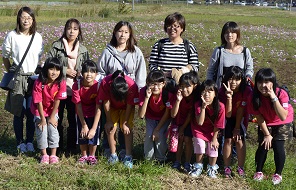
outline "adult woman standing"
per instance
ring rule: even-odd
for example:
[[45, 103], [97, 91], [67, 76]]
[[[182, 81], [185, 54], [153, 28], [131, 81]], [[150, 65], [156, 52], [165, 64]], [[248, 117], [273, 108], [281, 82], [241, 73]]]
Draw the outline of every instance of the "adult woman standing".
[[[137, 42], [135, 38], [134, 33], [132, 26], [129, 22], [125, 21], [120, 21], [114, 26], [112, 37], [109, 44], [107, 46], [103, 51], [98, 63], [99, 72], [102, 76], [106, 76], [113, 73], [118, 70], [124, 71], [124, 74], [128, 76], [134, 80], [140, 90], [146, 83], [146, 77], [147, 73], [145, 60], [142, 52], [137, 46]], [[124, 158], [125, 152], [124, 139], [123, 132], [119, 131], [119, 139], [120, 149], [124, 150], [119, 154], [120, 158]], [[103, 147], [105, 150], [105, 156], [109, 158], [109, 154], [110, 150], [104, 134]], [[103, 128], [105, 118], [103, 115], [102, 120], [102, 126]]]
[[75, 78], [80, 77], [81, 66], [84, 61], [89, 59], [89, 55], [86, 47], [80, 44], [83, 40], [80, 22], [76, 18], [72, 18], [67, 21], [65, 25], [63, 34], [60, 39], [54, 42], [50, 51], [47, 57], [58, 57], [62, 62], [64, 66], [63, 72], [66, 76], [67, 90], [67, 99], [60, 101], [58, 130], [60, 137], [59, 147], [63, 148], [63, 128], [62, 124], [63, 118], [63, 114], [65, 107], [67, 110], [67, 118], [69, 126], [67, 129], [67, 150], [70, 153], [75, 153], [76, 151], [77, 134], [75, 112], [75, 104], [71, 101], [72, 97], [72, 86], [74, 83]]
[[[32, 98], [31, 94], [27, 93], [27, 80], [30, 75], [32, 75], [37, 67], [43, 48], [41, 35], [36, 30], [36, 19], [33, 10], [28, 7], [22, 7], [18, 12], [16, 29], [8, 33], [5, 38], [2, 47], [3, 62], [7, 71], [14, 72], [17, 67], [20, 63], [32, 39], [32, 42], [26, 55], [22, 63], [15, 81], [14, 89], [8, 92], [7, 101], [6, 99], [5, 109], [14, 115], [13, 123], [17, 144], [17, 148], [20, 153], [30, 152], [34, 152], [33, 142], [35, 125], [34, 127], [33, 116], [30, 110], [30, 106]], [[24, 140], [23, 131], [24, 123], [23, 125], [24, 116], [26, 116], [26, 140]], [[13, 63], [10, 62], [10, 57], [13, 61]]]
[[169, 15], [165, 18], [164, 25], [164, 31], [167, 33], [168, 37], [160, 40], [154, 44], [150, 56], [149, 65], [149, 69], [152, 70], [160, 69], [164, 72], [166, 76], [172, 76], [172, 69], [182, 69], [189, 66], [189, 70], [194, 70], [197, 72], [199, 68], [198, 55], [196, 48], [192, 43], [187, 40], [182, 38], [181, 36], [185, 30], [186, 24], [185, 19], [180, 13], [176, 12]]
[[253, 60], [249, 49], [242, 46], [240, 42], [241, 35], [239, 26], [234, 22], [230, 21], [225, 23], [222, 29], [221, 36], [221, 46], [215, 48], [211, 57], [209, 65], [207, 72], [207, 79], [215, 80], [219, 89], [221, 86], [221, 82], [223, 77], [226, 72], [227, 68], [231, 66], [237, 66], [243, 69], [245, 77], [252, 78], [253, 74]]

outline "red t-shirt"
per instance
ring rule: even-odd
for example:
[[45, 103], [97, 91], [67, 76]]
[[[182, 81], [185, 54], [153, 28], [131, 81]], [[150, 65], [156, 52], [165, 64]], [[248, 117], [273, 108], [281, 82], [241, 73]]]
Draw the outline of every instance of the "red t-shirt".
[[[208, 142], [212, 140], [213, 136], [213, 132], [214, 128], [213, 124], [218, 128], [220, 129], [224, 129], [225, 125], [225, 108], [223, 103], [219, 102], [220, 108], [218, 115], [218, 116], [212, 124], [212, 122], [208, 116], [206, 115], [202, 126], [198, 125], [196, 121], [196, 117], [194, 115], [194, 119], [191, 120], [191, 125], [192, 133], [194, 137], [202, 139]], [[194, 106], [195, 115], [199, 115], [201, 112], [201, 104], [200, 102], [196, 102]], [[214, 113], [214, 110], [207, 107], [206, 110], [206, 111], [211, 117]]]
[[[166, 109], [167, 108], [171, 109], [174, 101], [174, 95], [171, 93], [168, 94], [168, 99], [165, 104], [163, 103], [162, 94], [160, 94], [158, 99], [155, 99], [152, 94], [151, 96], [148, 103], [146, 112], [145, 117], [154, 120], [160, 120], [164, 114]], [[147, 86], [146, 88], [146, 86], [140, 90], [139, 104], [140, 108], [143, 104], [145, 99]]]
[[[247, 107], [248, 101], [248, 97], [252, 96], [252, 89], [250, 86], [246, 86], [244, 91], [243, 92], [239, 91], [233, 94], [232, 99], [232, 113], [231, 117], [236, 117], [236, 114], [239, 107], [243, 107], [244, 109], [244, 120], [243, 122], [246, 127], [248, 126], [249, 119], [249, 115]], [[225, 106], [227, 101], [227, 97], [225, 94], [225, 88], [223, 87], [221, 87], [219, 91], [219, 99]]]
[[268, 126], [273, 126], [285, 124], [289, 123], [293, 121], [294, 113], [293, 107], [292, 106], [289, 102], [289, 97], [286, 91], [282, 89], [278, 88], [276, 88], [276, 93], [275, 93], [277, 96], [280, 90], [280, 93], [278, 97], [280, 103], [283, 107], [284, 109], [288, 110], [288, 114], [286, 120], [282, 121], [277, 115], [273, 107], [273, 104], [269, 96], [267, 97], [260, 95], [261, 105], [258, 110], [254, 110], [252, 102], [252, 95], [249, 99], [250, 104], [249, 109], [250, 113], [256, 115], [257, 115], [261, 114], [263, 117], [265, 121]]
[[30, 107], [32, 114], [36, 116], [40, 116], [37, 106], [38, 103], [42, 102], [44, 115], [46, 117], [50, 116], [52, 114], [53, 108], [54, 100], [59, 100], [66, 99], [67, 97], [66, 88], [66, 84], [65, 80], [61, 81], [59, 84], [55, 83], [51, 86], [49, 86], [46, 84], [42, 85], [42, 82], [38, 79], [36, 79], [36, 80], [33, 87], [32, 98], [32, 102]]
[[111, 93], [111, 87], [112, 79], [112, 75], [107, 75], [102, 81], [100, 85], [98, 96], [96, 100], [97, 105], [98, 104], [102, 104], [104, 102], [102, 101], [110, 100], [111, 106], [112, 108], [121, 110], [125, 110], [127, 104], [132, 105], [137, 105], [139, 101], [139, 96], [138, 87], [136, 83], [129, 77], [125, 75], [125, 77], [124, 77], [128, 85], [128, 93], [126, 101], [122, 102], [115, 100]]
[[189, 100], [185, 100], [187, 99], [183, 97], [183, 98], [180, 103], [178, 112], [175, 118], [174, 119], [174, 125], [175, 123], [178, 127], [179, 126], [183, 125], [186, 120], [188, 114], [191, 112], [193, 113], [193, 109], [192, 111], [193, 105], [193, 98]]
[[74, 102], [74, 104], [78, 104], [81, 103], [82, 108], [83, 116], [87, 118], [96, 116], [95, 115], [96, 104], [96, 100], [98, 93], [99, 86], [97, 81], [95, 80], [93, 85], [90, 87], [86, 87], [82, 86], [82, 81], [79, 81], [80, 83], [80, 89], [78, 89], [78, 81], [76, 81], [73, 85], [72, 90], [72, 102]]

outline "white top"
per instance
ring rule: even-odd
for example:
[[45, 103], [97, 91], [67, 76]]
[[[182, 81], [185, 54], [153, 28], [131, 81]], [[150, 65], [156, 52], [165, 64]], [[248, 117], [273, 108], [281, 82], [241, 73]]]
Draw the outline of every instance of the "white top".
[[[2, 56], [5, 58], [11, 58], [16, 65], [18, 65], [22, 58], [26, 50], [31, 39], [32, 35], [27, 36], [22, 34], [23, 33], [17, 34], [15, 30], [9, 32], [6, 36], [2, 45]], [[34, 72], [37, 66], [41, 56], [43, 49], [42, 37], [37, 31], [36, 33], [31, 46], [22, 65], [22, 66], [24, 73], [33, 72]]]

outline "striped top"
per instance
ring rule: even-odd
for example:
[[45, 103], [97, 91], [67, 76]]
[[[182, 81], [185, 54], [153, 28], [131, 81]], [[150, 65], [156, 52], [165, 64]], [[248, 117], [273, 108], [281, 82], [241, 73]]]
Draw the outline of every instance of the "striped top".
[[186, 52], [184, 42], [181, 43], [176, 45], [172, 43], [169, 39], [170, 38], [166, 38], [162, 48], [158, 57], [158, 47], [159, 41], [155, 43], [153, 47], [150, 55], [149, 66], [150, 71], [155, 70], [159, 68], [165, 72], [171, 72], [172, 68], [180, 68], [187, 65], [187, 64], [191, 64], [196, 72], [199, 68], [198, 55], [196, 48], [190, 41], [189, 43], [189, 47], [190, 53], [189, 60]]

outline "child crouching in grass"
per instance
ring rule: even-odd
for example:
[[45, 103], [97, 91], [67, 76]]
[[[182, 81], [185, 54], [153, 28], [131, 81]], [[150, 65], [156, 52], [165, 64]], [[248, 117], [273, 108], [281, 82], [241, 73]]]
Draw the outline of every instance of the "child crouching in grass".
[[[36, 130], [37, 145], [41, 152], [41, 158], [40, 163], [45, 164], [54, 164], [59, 162], [59, 159], [56, 155], [56, 151], [59, 146], [59, 134], [57, 129], [58, 121], [58, 110], [59, 104], [61, 99], [67, 99], [66, 87], [66, 83], [63, 79], [63, 74], [62, 72], [63, 66], [58, 58], [48, 58], [46, 61], [38, 78], [34, 84], [32, 95], [31, 112], [33, 113]], [[51, 156], [48, 155], [46, 149], [48, 146], [51, 150]]]
[[95, 80], [97, 76], [98, 71], [97, 64], [90, 60], [86, 60], [82, 65], [82, 69], [81, 73], [83, 78], [78, 80], [73, 84], [72, 91], [72, 100], [76, 107], [76, 112], [78, 116], [77, 121], [78, 133], [78, 137], [77, 137], [81, 152], [81, 156], [78, 161], [80, 164], [87, 163], [93, 165], [97, 163], [97, 160], [95, 156], [96, 150], [99, 143], [99, 129], [100, 131], [99, 122], [101, 113], [101, 109], [100, 105], [96, 105], [96, 96], [97, 98], [100, 82]]
[[110, 148], [111, 154], [108, 160], [109, 164], [114, 164], [118, 162], [118, 157], [116, 151], [116, 147], [115, 134], [118, 126], [122, 130], [125, 140], [126, 154], [123, 160], [123, 163], [126, 167], [131, 168], [133, 167], [132, 151], [133, 139], [133, 121], [134, 117], [135, 107], [138, 103], [138, 96], [139, 98], [138, 88], [137, 84], [121, 70], [117, 70], [111, 75], [106, 76], [102, 81], [100, 86], [98, 99], [97, 100], [97, 104], [102, 102], [106, 116], [106, 120], [105, 129], [107, 135]]
[[194, 117], [191, 121], [191, 126], [193, 137], [194, 152], [196, 155], [196, 162], [193, 166], [193, 170], [190, 172], [190, 176], [197, 177], [201, 175], [203, 168], [203, 155], [206, 153], [209, 157], [209, 163], [207, 167], [207, 175], [212, 178], [217, 178], [216, 174], [218, 173], [218, 166], [216, 162], [218, 155], [218, 149], [219, 145], [217, 137], [219, 130], [224, 128], [225, 118], [225, 111], [224, 104], [220, 103], [218, 99], [218, 90], [216, 85], [213, 80], [205, 80], [201, 85], [198, 92], [197, 100], [194, 104]]

